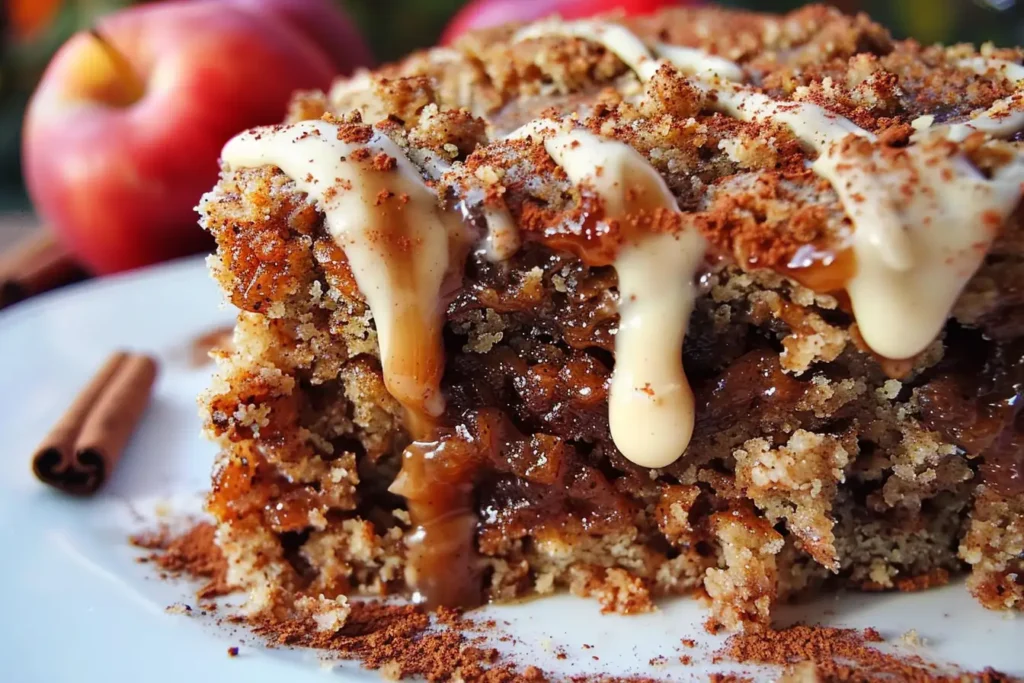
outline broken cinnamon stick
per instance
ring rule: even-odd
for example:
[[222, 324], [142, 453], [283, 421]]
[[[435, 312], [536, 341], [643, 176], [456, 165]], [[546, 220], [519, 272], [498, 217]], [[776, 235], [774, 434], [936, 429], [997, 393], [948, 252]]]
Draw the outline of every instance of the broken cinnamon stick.
[[89, 495], [96, 492], [111, 474], [148, 403], [157, 370], [156, 362], [148, 356], [118, 352], [109, 359], [77, 397], [61, 419], [39, 446], [33, 458], [33, 471], [41, 481], [62, 491], [76, 495]]
[[0, 309], [23, 299], [84, 278], [86, 274], [69, 253], [50, 233], [43, 230], [37, 230], [0, 256]]

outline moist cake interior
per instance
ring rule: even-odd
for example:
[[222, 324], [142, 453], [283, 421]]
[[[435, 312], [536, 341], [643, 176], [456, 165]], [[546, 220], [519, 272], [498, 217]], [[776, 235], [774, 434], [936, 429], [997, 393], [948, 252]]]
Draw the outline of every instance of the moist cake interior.
[[330, 93], [299, 93], [285, 124], [242, 135], [225, 148], [222, 178], [199, 206], [203, 224], [218, 240], [211, 271], [239, 312], [233, 351], [220, 354], [217, 380], [201, 401], [208, 433], [221, 445], [208, 504], [235, 584], [250, 591], [251, 609], [287, 611], [304, 595], [405, 594], [433, 605], [469, 606], [568, 589], [621, 613], [650, 610], [659, 596], [705, 592], [717, 622], [734, 629], [770, 625], [772, 604], [840, 587], [874, 591], [927, 589], [965, 571], [971, 593], [990, 609], [1019, 608], [1024, 600], [1024, 361], [1024, 237], [1020, 217], [1020, 49], [924, 46], [894, 39], [872, 20], [813, 5], [781, 17], [713, 9], [673, 9], [649, 18], [511, 26], [469, 34], [455, 43], [337, 83]]

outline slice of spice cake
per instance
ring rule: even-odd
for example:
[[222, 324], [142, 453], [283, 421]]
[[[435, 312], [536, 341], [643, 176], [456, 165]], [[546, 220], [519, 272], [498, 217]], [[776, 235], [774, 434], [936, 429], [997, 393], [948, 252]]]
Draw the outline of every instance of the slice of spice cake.
[[878, 590], [925, 588], [969, 568], [968, 587], [985, 606], [1010, 609], [1024, 602], [1024, 419], [1019, 410], [1024, 382], [1024, 231], [1021, 227], [1021, 49], [926, 47], [892, 38], [868, 19], [814, 5], [784, 16], [685, 8], [634, 21], [547, 22], [485, 31], [337, 84], [331, 93], [300, 93], [287, 123], [243, 133], [224, 147], [222, 179], [199, 205], [203, 223], [220, 245], [211, 270], [239, 312], [234, 351], [221, 355], [218, 379], [202, 401], [208, 433], [221, 445], [209, 501], [233, 582], [251, 591], [252, 609], [287, 609], [297, 597], [359, 593], [406, 594], [433, 605], [471, 605], [567, 588], [622, 613], [651, 609], [653, 597], [705, 590], [716, 619], [730, 628], [768, 624], [774, 602], [836, 587]]

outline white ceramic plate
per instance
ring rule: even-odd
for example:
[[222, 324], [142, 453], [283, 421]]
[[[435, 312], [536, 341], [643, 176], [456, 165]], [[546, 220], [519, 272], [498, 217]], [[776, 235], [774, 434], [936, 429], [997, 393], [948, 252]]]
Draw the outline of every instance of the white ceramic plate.
[[[158, 510], [180, 515], [197, 511], [214, 450], [200, 438], [195, 396], [207, 384], [210, 367], [195, 369], [189, 363], [191, 340], [232, 320], [233, 312], [223, 304], [200, 259], [190, 259], [126, 276], [96, 281], [43, 297], [0, 313], [0, 436], [3, 449], [0, 464], [0, 681], [15, 683], [96, 683], [112, 681], [179, 683], [183, 680], [270, 683], [377, 678], [348, 663], [325, 678], [319, 654], [306, 651], [268, 650], [243, 632], [222, 630], [211, 621], [167, 613], [170, 604], [190, 601], [192, 586], [156, 580], [150, 567], [133, 561], [140, 554], [127, 543], [127, 535], [153, 524]], [[516, 642], [517, 659], [561, 673], [649, 674], [676, 680], [706, 680], [707, 671], [722, 669], [697, 662], [687, 667], [677, 662], [680, 655], [706, 656], [721, 643], [699, 627], [706, 615], [694, 600], [671, 600], [655, 614], [636, 617], [600, 616], [595, 602], [563, 596], [486, 610]], [[29, 472], [30, 453], [100, 363], [116, 348], [140, 349], [160, 357], [161, 372], [150, 408], [110, 483], [91, 500], [71, 500], [38, 484]], [[989, 666], [1024, 677], [1024, 620], [982, 610], [958, 585], [910, 595], [853, 595], [825, 598], [811, 605], [785, 611], [783, 619], [877, 628], [892, 641], [912, 628], [929, 643], [924, 654], [975, 670]], [[685, 636], [701, 643], [695, 652], [679, 646]], [[225, 649], [241, 644], [241, 656], [229, 659]], [[669, 664], [652, 668], [648, 661], [660, 654]]]

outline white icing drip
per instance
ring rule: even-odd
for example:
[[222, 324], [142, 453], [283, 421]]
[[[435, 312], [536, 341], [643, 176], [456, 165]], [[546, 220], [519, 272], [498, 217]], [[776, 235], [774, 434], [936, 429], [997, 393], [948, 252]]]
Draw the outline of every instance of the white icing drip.
[[[946, 126], [947, 137], [955, 142], [963, 141], [974, 132], [980, 131], [996, 138], [1008, 138], [1024, 128], [1024, 94], [1018, 92], [1009, 97], [998, 100], [986, 111], [967, 121]], [[1001, 72], [1005, 78], [1018, 83], [1024, 79], [1024, 67], [1012, 62], [977, 57], [964, 60], [959, 64], [983, 75], [991, 71]]]
[[444, 175], [452, 170], [452, 164], [435, 151], [427, 149], [421, 150], [411, 149], [408, 155], [410, 159], [417, 161], [423, 172], [430, 180], [435, 181], [441, 180]]
[[[871, 348], [891, 358], [908, 358], [924, 350], [941, 329], [961, 290], [980, 265], [999, 229], [1020, 202], [1024, 163], [1018, 158], [989, 180], [984, 178], [955, 147], [943, 147], [934, 141], [913, 146], [899, 154], [886, 153], [877, 143], [875, 136], [844, 118], [810, 103], [776, 102], [760, 92], [716, 78], [697, 78], [690, 82], [713, 94], [711, 107], [746, 121], [762, 120], [787, 126], [795, 136], [820, 154], [812, 168], [832, 184], [854, 226], [853, 245], [858, 270], [847, 286], [862, 335]], [[600, 42], [632, 68], [643, 81], [649, 79], [657, 69], [657, 62], [639, 39], [621, 26], [581, 22], [535, 26], [521, 34], [534, 38], [550, 34], [576, 36]], [[1010, 126], [1023, 127], [1015, 112], [1002, 118], [993, 109], [965, 125], [1006, 134]], [[999, 64], [1012, 79], [1024, 75], [1024, 66]], [[677, 55], [683, 68], [695, 69], [693, 54]], [[961, 129], [955, 128], [948, 134], [957, 141]]]
[[956, 148], [927, 141], [911, 146], [901, 153], [884, 153], [873, 135], [847, 120], [811, 103], [774, 102], [762, 94], [725, 84], [717, 92], [715, 108], [746, 121], [769, 120], [786, 125], [795, 136], [820, 154], [811, 168], [831, 183], [854, 227], [852, 242], [858, 268], [846, 286], [862, 336], [869, 347], [883, 356], [900, 359], [920, 354], [939, 334], [962, 289], [980, 265], [999, 229], [1021, 200], [1022, 165], [1017, 160], [990, 180], [985, 179]]
[[485, 241], [485, 248], [488, 259], [495, 262], [504, 261], [514, 256], [521, 246], [521, 237], [517, 226], [507, 208], [483, 205], [483, 215], [487, 228], [487, 233]]
[[514, 41], [521, 41], [553, 36], [576, 37], [600, 44], [613, 53], [643, 80], [649, 80], [658, 70], [660, 63], [653, 57], [645, 44], [629, 30], [617, 24], [583, 20], [570, 22], [554, 21], [537, 23], [520, 30], [515, 34]]
[[[982, 263], [990, 245], [1020, 201], [1024, 167], [1019, 160], [1005, 166], [989, 181], [951, 143], [938, 136], [884, 158], [878, 147], [869, 145], [859, 152], [855, 143], [838, 152], [839, 144], [818, 159], [836, 159], [831, 163], [833, 184], [855, 182], [866, 212], [850, 214], [854, 222], [853, 245], [857, 263], [856, 272], [846, 286], [861, 333], [867, 344], [879, 354], [896, 359], [912, 357], [926, 348], [940, 333], [959, 294]], [[863, 222], [866, 215], [884, 214], [904, 230], [909, 248], [910, 268], [895, 269], [883, 258], [884, 252], [866, 243], [871, 223]]]
[[484, 254], [491, 262], [501, 262], [509, 259], [517, 253], [522, 244], [521, 236], [518, 227], [504, 203], [499, 206], [487, 205], [485, 191], [480, 188], [474, 187], [466, 192], [458, 207], [467, 222], [472, 222], [475, 212], [479, 211], [486, 227], [486, 231], [482, 245]]
[[564, 122], [547, 119], [535, 119], [524, 124], [504, 137], [505, 140], [520, 140], [548, 135], [567, 128]]
[[[398, 145], [377, 131], [367, 143], [339, 141], [337, 126], [323, 121], [304, 121], [293, 125], [257, 128], [234, 137], [224, 148], [221, 157], [228, 168], [275, 166], [294, 180], [297, 186], [315, 201], [333, 238], [344, 251], [356, 281], [372, 312], [377, 330], [385, 381], [390, 393], [405, 406], [420, 413], [439, 416], [445, 405], [438, 386], [445, 366], [441, 341], [442, 313], [442, 290], [452, 257], [469, 237], [461, 218], [442, 209], [434, 192], [426, 184]], [[374, 170], [370, 160], [356, 161], [349, 157], [361, 147], [375, 155], [383, 152], [397, 161], [393, 171]]]
[[776, 101], [761, 93], [733, 84], [723, 84], [715, 89], [716, 101], [710, 105], [713, 109], [747, 122], [758, 121], [768, 123], [781, 123], [790, 129], [797, 138], [817, 150], [842, 140], [851, 134], [873, 140], [875, 136], [842, 117], [814, 104], [788, 101]]
[[[648, 467], [662, 467], [674, 462], [686, 449], [694, 427], [694, 398], [682, 365], [681, 350], [695, 299], [694, 279], [706, 249], [705, 240], [695, 228], [686, 228], [677, 234], [652, 232], [626, 234], [613, 263], [618, 275], [620, 321], [615, 342], [616, 362], [609, 392], [609, 418], [611, 433], [617, 448], [634, 463]], [[657, 171], [633, 148], [621, 142], [599, 138], [588, 131], [576, 130], [545, 139], [546, 150], [574, 183], [587, 185], [602, 199], [606, 215], [618, 220], [636, 212], [636, 196], [646, 210], [664, 209], [678, 213], [677, 202]]]
[[654, 48], [657, 53], [681, 71], [698, 75], [707, 75], [730, 81], [741, 82], [745, 80], [745, 74], [741, 66], [727, 59], [712, 55], [699, 49], [662, 43], [657, 43]]
[[[534, 24], [519, 31], [513, 38], [517, 41], [540, 38], [553, 35], [570, 36], [598, 43], [614, 54], [635, 72], [642, 81], [650, 80], [665, 61], [656, 58], [643, 41], [622, 25], [591, 21], [562, 22], [558, 21]], [[737, 64], [727, 59], [709, 54], [699, 49], [658, 43], [657, 52], [668, 62], [683, 72], [709, 76], [713, 79], [744, 81], [744, 70]]]

